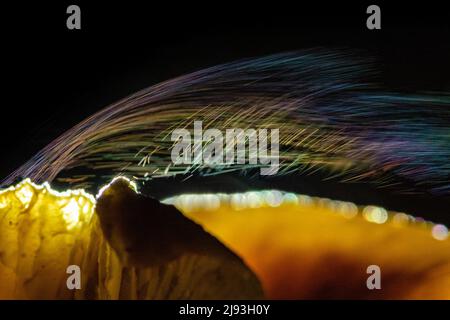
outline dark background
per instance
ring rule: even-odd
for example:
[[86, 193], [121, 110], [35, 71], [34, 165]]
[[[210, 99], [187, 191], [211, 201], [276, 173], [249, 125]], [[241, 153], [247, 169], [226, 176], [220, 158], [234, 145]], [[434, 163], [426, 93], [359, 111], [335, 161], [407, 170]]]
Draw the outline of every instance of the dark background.
[[[36, 2], [20, 2], [2, 5], [2, 70], [3, 84], [1, 110], [2, 136], [0, 140], [0, 180], [69, 128], [101, 108], [141, 89], [173, 77], [214, 65], [242, 58], [313, 47], [362, 49], [369, 56], [376, 57], [381, 73], [380, 77], [388, 89], [403, 92], [436, 91], [450, 91], [450, 12], [442, 3], [403, 1], [394, 3], [374, 2], [381, 7], [382, 30], [367, 30], [366, 25], [366, 8], [371, 2], [329, 4], [325, 2], [308, 3], [304, 1], [238, 2], [180, 3], [176, 1], [160, 3], [152, 1], [120, 1], [113, 4], [106, 1], [74, 1]], [[448, 221], [449, 199], [416, 198], [411, 201], [382, 199], [380, 203], [388, 207], [413, 213], [426, 208], [436, 213], [435, 221]], [[81, 8], [82, 30], [68, 30], [66, 26], [66, 7], [71, 4], [78, 4]], [[352, 201], [362, 203], [371, 201], [372, 191], [368, 191]], [[333, 189], [332, 194], [344, 199], [355, 195], [339, 194], [339, 190]], [[280, 181], [280, 185], [292, 185], [292, 181]]]

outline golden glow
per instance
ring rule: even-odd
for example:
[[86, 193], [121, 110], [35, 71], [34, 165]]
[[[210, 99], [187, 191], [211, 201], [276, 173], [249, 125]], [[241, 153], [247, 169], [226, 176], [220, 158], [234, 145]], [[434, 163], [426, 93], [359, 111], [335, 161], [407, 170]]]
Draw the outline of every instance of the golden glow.
[[366, 206], [363, 210], [363, 215], [366, 220], [373, 223], [382, 224], [386, 222], [388, 218], [388, 214], [386, 210], [384, 208], [373, 206]]
[[32, 183], [28, 178], [16, 185], [0, 191], [0, 210], [17, 204], [16, 202], [12, 201], [10, 197], [13, 196], [20, 201], [22, 209], [28, 209], [32, 203], [35, 197], [39, 196], [44, 198], [55, 199], [57, 204], [61, 209], [63, 219], [66, 222], [67, 228], [71, 229], [75, 227], [80, 220], [80, 215], [82, 215], [84, 220], [89, 220], [93, 213], [93, 208], [95, 205], [95, 200], [93, 196], [81, 189], [71, 190], [60, 192], [53, 190], [48, 183], [46, 183], [39, 185]]
[[15, 191], [15, 195], [21, 202], [24, 206], [26, 208], [28, 208], [29, 204], [30, 204], [33, 197], [32, 185], [25, 184]]
[[[13, 187], [0, 191], [0, 270], [0, 299], [201, 299], [247, 297], [248, 291], [240, 291], [244, 286], [239, 277], [250, 273], [237, 273], [249, 269], [240, 262], [238, 269], [234, 255], [224, 255], [219, 259], [198, 254], [184, 255], [166, 265], [128, 267], [124, 264], [105, 238], [97, 216], [94, 212], [96, 199], [82, 190], [59, 192], [52, 190], [48, 184], [38, 185], [26, 180]], [[69, 290], [65, 284], [69, 276], [66, 271], [69, 265], [79, 265], [81, 273], [81, 290]], [[220, 201], [215, 195], [206, 198], [205, 205], [211, 209], [217, 208]], [[125, 178], [132, 190], [137, 189]], [[102, 195], [107, 195], [109, 191], [105, 188]]]
[[117, 176], [112, 179], [112, 181], [105, 185], [100, 188], [95, 198], [98, 199], [104, 192], [106, 190], [113, 184], [116, 180], [121, 179], [125, 180], [132, 189], [137, 193], [138, 193], [138, 189], [136, 183], [128, 178], [124, 176]]
[[432, 234], [432, 235], [435, 239], [440, 240], [442, 241], [447, 239], [449, 234], [449, 232], [446, 226], [439, 224], [434, 226], [433, 225]]
[[94, 211], [95, 199], [90, 195], [82, 190], [73, 190], [62, 192], [58, 192], [50, 188], [49, 184], [36, 185], [27, 179], [17, 185], [0, 191], [0, 265], [0, 299], [21, 299], [30, 298], [34, 299], [61, 298], [69, 298], [75, 293], [61, 290], [67, 277], [66, 269], [69, 264], [82, 264], [82, 253], [86, 251], [90, 239], [87, 230], [89, 230]]
[[[268, 298], [299, 299], [331, 298], [402, 299], [450, 299], [450, 244], [447, 227], [416, 219], [403, 213], [389, 212], [384, 208], [373, 206], [358, 206], [352, 203], [286, 193], [282, 194], [282, 201], [277, 208], [266, 203], [265, 192], [219, 195], [220, 207], [210, 211], [207, 206], [202, 206], [207, 195], [186, 195], [170, 198], [165, 201], [172, 203], [242, 257], [260, 278]], [[382, 278], [382, 290], [369, 291], [364, 284], [367, 278], [366, 267], [373, 264], [379, 265], [386, 278]]]
[[[276, 190], [231, 194], [185, 194], [164, 200], [179, 208], [185, 215], [198, 223], [244, 259], [261, 280], [268, 298], [347, 298], [450, 299], [450, 241], [447, 227], [417, 219], [405, 213], [391, 212], [377, 206], [358, 206], [353, 203], [280, 192]], [[82, 190], [53, 191], [47, 183], [36, 185], [27, 179], [15, 186], [0, 191], [0, 298], [30, 298], [34, 299], [67, 298], [87, 298], [116, 299], [120, 297], [137, 298], [139, 285], [158, 278], [158, 270], [139, 270], [145, 277], [139, 280], [134, 272], [124, 268], [104, 238], [94, 213], [96, 198]], [[84, 272], [82, 288], [86, 288], [95, 283], [95, 293], [84, 291], [74, 292], [65, 290], [66, 267], [71, 264], [80, 265]], [[369, 291], [365, 288], [366, 266], [376, 263], [388, 277], [384, 278], [381, 291]], [[143, 297], [159, 297], [160, 288], [151, 287]], [[180, 261], [172, 272], [184, 272], [181, 266], [190, 265]], [[323, 288], [330, 290], [329, 296], [321, 296]], [[125, 178], [116, 177], [128, 181], [135, 192], [137, 186]], [[107, 186], [98, 193], [100, 197]]]
[[79, 217], [81, 212], [83, 212], [83, 208], [79, 206], [79, 205], [76, 199], [72, 198], [68, 202], [61, 210], [62, 210], [63, 216], [67, 224], [68, 229], [71, 229], [75, 227], [79, 221]]

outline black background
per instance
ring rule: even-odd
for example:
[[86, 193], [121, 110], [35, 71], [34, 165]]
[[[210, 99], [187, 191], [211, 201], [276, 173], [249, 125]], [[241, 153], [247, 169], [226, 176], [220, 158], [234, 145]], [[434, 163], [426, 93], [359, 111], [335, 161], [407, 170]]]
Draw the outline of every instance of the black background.
[[[306, 1], [269, 3], [251, 2], [179, 3], [175, 1], [160, 3], [152, 1], [121, 1], [113, 3], [106, 1], [73, 1], [42, 2], [20, 2], [2, 6], [2, 75], [3, 81], [1, 119], [3, 126], [14, 132], [9, 139], [0, 139], [0, 178], [5, 176], [52, 140], [87, 116], [113, 102], [138, 90], [179, 75], [217, 64], [242, 58], [319, 46], [363, 49], [379, 60], [383, 80], [389, 88], [411, 92], [450, 89], [450, 13], [442, 4], [406, 2], [379, 3], [382, 11], [382, 30], [367, 30], [365, 9], [370, 2], [329, 4], [325, 2], [305, 5]], [[71, 4], [79, 4], [82, 14], [82, 30], [68, 30], [66, 26], [66, 7]]]
[[[55, 138], [87, 116], [109, 104], [138, 90], [182, 74], [236, 59], [318, 46], [362, 49], [378, 59], [383, 81], [389, 89], [406, 92], [429, 91], [450, 91], [450, 13], [442, 3], [405, 1], [376, 2], [382, 9], [382, 30], [369, 31], [365, 28], [367, 2], [330, 4], [320, 1], [313, 5], [304, 1], [280, 2], [220, 2], [198, 3], [124, 1], [117, 2], [72, 0], [48, 2], [40, 1], [1, 4], [2, 97], [1, 110], [2, 137], [0, 141], [0, 180]], [[11, 306], [12, 312], [23, 311], [40, 312], [64, 318], [71, 314], [78, 317], [87, 316], [94, 306], [101, 315], [133, 316], [128, 311], [135, 310], [152, 320], [159, 311], [166, 317], [174, 320], [179, 303], [128, 304], [129, 309], [119, 310], [124, 304], [30, 304], [18, 303], [1, 305], [1, 310]], [[281, 314], [290, 314], [295, 318], [306, 313], [317, 315], [324, 313], [363, 316], [374, 313], [381, 318], [385, 304], [353, 304], [329, 304], [325, 306], [308, 302], [275, 304], [275, 313], [270, 318], [277, 318]], [[66, 7], [71, 4], [79, 4], [82, 11], [82, 30], [66, 30]], [[397, 306], [404, 312], [418, 309], [415, 305], [403, 303]], [[443, 199], [439, 205], [442, 221], [449, 208]], [[428, 310], [435, 309], [437, 305], [426, 305]]]
[[[403, 92], [438, 91], [450, 92], [450, 13], [441, 2], [416, 3], [411, 1], [377, 2], [382, 12], [382, 30], [370, 30], [366, 29], [366, 8], [372, 2], [336, 3], [295, 1], [257, 2], [190, 2], [181, 4], [175, 1], [160, 3], [153, 1], [72, 1], [16, 3], [2, 5], [2, 70], [3, 84], [1, 109], [2, 137], [0, 141], [0, 180], [30, 158], [40, 149], [81, 120], [109, 104], [150, 85], [190, 72], [221, 63], [243, 58], [314, 47], [362, 49], [366, 54], [377, 59], [382, 83], [391, 90]], [[450, 222], [448, 215], [449, 199], [417, 198], [411, 200], [380, 200], [380, 205], [413, 213], [426, 209], [436, 213], [435, 221]], [[71, 4], [78, 4], [81, 8], [82, 30], [67, 30], [66, 25], [66, 7]], [[362, 204], [373, 199], [371, 190], [353, 201]], [[340, 194], [335, 188], [332, 193], [324, 194], [344, 199], [356, 195]]]

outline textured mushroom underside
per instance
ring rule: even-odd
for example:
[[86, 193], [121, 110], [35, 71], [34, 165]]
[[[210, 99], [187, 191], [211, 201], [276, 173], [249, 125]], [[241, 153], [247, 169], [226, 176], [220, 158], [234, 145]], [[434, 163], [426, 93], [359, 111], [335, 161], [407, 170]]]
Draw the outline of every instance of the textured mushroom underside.
[[[180, 251], [178, 255], [157, 263], [141, 263], [133, 264], [121, 259], [121, 248], [112, 248], [105, 237], [98, 216], [95, 212], [95, 198], [81, 191], [58, 193], [51, 190], [49, 186], [36, 186], [27, 180], [14, 187], [0, 193], [0, 299], [232, 299], [254, 299], [263, 297], [260, 284], [256, 277], [237, 256], [231, 253], [219, 255], [211, 255], [200, 252]], [[78, 265], [81, 271], [81, 290], [69, 290], [66, 282], [70, 275], [66, 271], [69, 265]], [[177, 218], [189, 228], [192, 223], [204, 239], [214, 239], [200, 227], [184, 217]], [[110, 195], [118, 190], [111, 187], [105, 193]], [[228, 250], [215, 240], [219, 250]], [[159, 245], [148, 243], [149, 251]], [[136, 199], [141, 197], [130, 189]], [[157, 226], [148, 226], [155, 231]]]
[[[38, 186], [27, 180], [14, 187], [0, 191], [0, 298], [37, 299], [234, 299], [281, 298], [291, 299], [342, 298], [450, 299], [450, 238], [435, 239], [431, 232], [437, 226], [401, 213], [387, 212], [375, 207], [357, 207], [352, 204], [290, 194], [286, 194], [279, 202], [269, 191], [265, 200], [252, 193], [246, 195], [184, 195], [168, 199], [163, 203], [136, 193], [126, 181], [119, 179], [104, 189], [97, 200], [83, 191], [54, 192], [48, 185]], [[381, 290], [369, 290], [366, 285], [367, 267], [374, 264], [381, 268]], [[81, 270], [81, 290], [68, 290], [66, 283], [68, 276], [66, 270], [69, 265], [78, 265]]]

